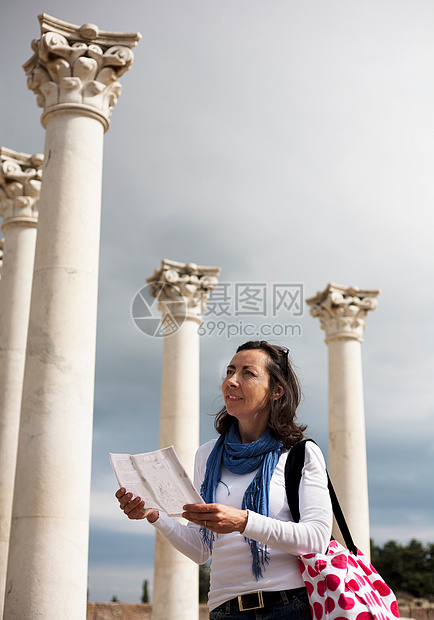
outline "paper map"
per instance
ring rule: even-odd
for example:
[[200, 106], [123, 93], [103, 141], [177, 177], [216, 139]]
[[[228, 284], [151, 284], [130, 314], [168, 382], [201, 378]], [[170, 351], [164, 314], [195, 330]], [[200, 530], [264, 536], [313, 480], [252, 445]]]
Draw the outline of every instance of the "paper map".
[[110, 453], [110, 461], [119, 485], [135, 496], [139, 496], [145, 503], [145, 509], [153, 509], [160, 510], [171, 516], [181, 516], [185, 504], [204, 503], [178, 458], [173, 445], [156, 451], [135, 455]]

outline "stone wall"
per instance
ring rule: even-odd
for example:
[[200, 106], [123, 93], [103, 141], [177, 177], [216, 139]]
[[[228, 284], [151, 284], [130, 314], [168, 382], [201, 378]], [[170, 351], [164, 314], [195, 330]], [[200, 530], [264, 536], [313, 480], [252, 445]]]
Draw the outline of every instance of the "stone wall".
[[425, 606], [409, 605], [400, 605], [399, 608], [401, 618], [412, 618], [415, 620], [434, 620], [434, 606]]
[[[88, 603], [87, 608], [87, 620], [152, 620], [152, 604], [133, 604], [111, 603]], [[199, 620], [208, 620], [208, 609], [207, 605], [199, 605]]]

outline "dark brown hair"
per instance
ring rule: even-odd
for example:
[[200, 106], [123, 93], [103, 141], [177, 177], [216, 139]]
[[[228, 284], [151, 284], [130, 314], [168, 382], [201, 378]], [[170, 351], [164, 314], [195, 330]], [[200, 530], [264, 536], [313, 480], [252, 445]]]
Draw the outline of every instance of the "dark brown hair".
[[[267, 355], [267, 368], [269, 376], [270, 397], [270, 417], [268, 425], [273, 435], [278, 439], [282, 440], [287, 449], [302, 439], [307, 426], [300, 424], [296, 421], [296, 411], [301, 399], [301, 387], [287, 354], [282, 347], [276, 347], [266, 341], [249, 341], [238, 347], [236, 353], [245, 350], [258, 349], [264, 351]], [[229, 414], [225, 406], [216, 414], [214, 425], [219, 434], [227, 433], [235, 418]], [[278, 385], [282, 386], [284, 392], [280, 398], [274, 400], [273, 395]]]

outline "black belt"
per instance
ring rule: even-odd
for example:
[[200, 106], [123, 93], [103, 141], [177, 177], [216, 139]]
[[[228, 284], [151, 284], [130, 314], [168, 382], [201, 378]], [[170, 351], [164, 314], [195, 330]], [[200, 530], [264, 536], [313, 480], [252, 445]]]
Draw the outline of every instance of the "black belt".
[[299, 594], [307, 590], [303, 587], [294, 589], [282, 591], [277, 591], [273, 592], [269, 591], [260, 591], [241, 595], [226, 602], [216, 608], [216, 610], [226, 611], [229, 605], [231, 610], [235, 609], [240, 611], [244, 611], [263, 608], [271, 604], [282, 602], [287, 602], [284, 600], [296, 597]]

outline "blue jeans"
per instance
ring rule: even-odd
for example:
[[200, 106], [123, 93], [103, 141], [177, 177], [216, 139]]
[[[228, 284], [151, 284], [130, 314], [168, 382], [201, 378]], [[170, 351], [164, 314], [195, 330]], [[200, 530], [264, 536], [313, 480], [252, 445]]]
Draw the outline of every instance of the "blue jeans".
[[296, 596], [288, 597], [286, 601], [283, 600], [266, 606], [260, 609], [243, 611], [239, 611], [235, 609], [225, 610], [224, 605], [210, 612], [209, 620], [312, 620], [307, 591], [300, 590]]

